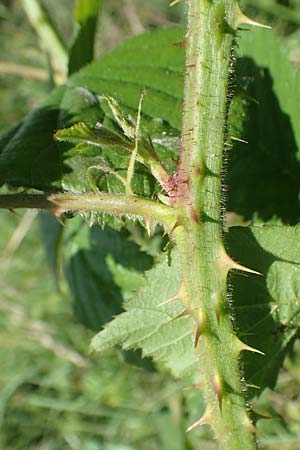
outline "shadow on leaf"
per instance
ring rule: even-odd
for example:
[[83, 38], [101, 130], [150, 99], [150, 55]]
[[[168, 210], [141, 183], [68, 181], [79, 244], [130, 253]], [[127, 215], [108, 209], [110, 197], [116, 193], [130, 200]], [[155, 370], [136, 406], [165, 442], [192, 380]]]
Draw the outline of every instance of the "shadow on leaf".
[[[248, 345], [265, 353], [265, 356], [244, 351], [242, 357], [246, 379], [250, 384], [257, 385], [262, 389], [267, 386], [273, 388], [276, 383], [278, 373], [284, 358], [297, 335], [300, 323], [300, 305], [299, 288], [289, 274], [294, 270], [295, 280], [300, 276], [300, 261], [293, 257], [292, 251], [295, 246], [298, 231], [290, 227], [268, 226], [247, 228], [241, 227], [232, 227], [226, 238], [230, 254], [237, 261], [248, 267], [258, 270], [263, 276], [245, 274], [240, 272], [231, 272], [230, 281], [232, 293], [233, 312], [237, 331], [242, 341]], [[282, 259], [282, 244], [284, 246], [287, 259]], [[254, 388], [252, 395], [258, 394], [258, 390]]]
[[[248, 144], [235, 142], [234, 147], [229, 156], [227, 182], [229, 186], [227, 203], [229, 211], [233, 211], [241, 215], [247, 220], [258, 218], [264, 221], [278, 219], [284, 223], [295, 224], [300, 220], [300, 209], [299, 195], [300, 187], [300, 167], [297, 158], [298, 151], [289, 116], [283, 112], [273, 89], [273, 82], [268, 69], [257, 67], [250, 58], [241, 58], [237, 64], [237, 78], [247, 96], [233, 103], [231, 113], [232, 131], [235, 132], [235, 120], [242, 120], [237, 117], [239, 108], [244, 109], [243, 114], [244, 119], [242, 139], [246, 140]], [[243, 107], [239, 102], [243, 101]]]

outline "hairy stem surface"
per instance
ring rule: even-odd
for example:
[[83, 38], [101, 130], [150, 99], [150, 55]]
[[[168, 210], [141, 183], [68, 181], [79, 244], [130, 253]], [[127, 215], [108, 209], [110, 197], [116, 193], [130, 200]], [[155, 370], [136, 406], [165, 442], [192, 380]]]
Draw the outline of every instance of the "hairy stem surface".
[[206, 413], [196, 424], [208, 423], [213, 430], [221, 448], [225, 450], [248, 450], [256, 448], [254, 429], [248, 414], [244, 396], [239, 365], [239, 357], [241, 350], [246, 349], [234, 333], [231, 321], [227, 299], [227, 279], [228, 271], [237, 266], [226, 253], [222, 241], [222, 216], [221, 212], [222, 174], [222, 165], [227, 115], [228, 83], [231, 66], [231, 55], [235, 29], [240, 13], [236, 0], [213, 1], [209, 0], [188, 0], [188, 30], [186, 41], [186, 63], [185, 96], [180, 157], [173, 196], [175, 205], [182, 212], [182, 220], [174, 232], [181, 258], [185, 296], [185, 303], [190, 304], [195, 323], [195, 347], [200, 360], [201, 374], [201, 382], [207, 405]]
[[97, 211], [119, 215], [126, 215], [145, 218], [151, 220], [156, 220], [164, 224], [167, 229], [171, 229], [176, 221], [176, 216], [173, 209], [158, 202], [150, 200], [133, 195], [129, 196], [120, 194], [97, 193], [73, 194], [64, 194], [9, 194], [0, 196], [0, 209], [34, 208], [37, 209], [46, 209], [53, 212], [57, 216], [68, 211]]

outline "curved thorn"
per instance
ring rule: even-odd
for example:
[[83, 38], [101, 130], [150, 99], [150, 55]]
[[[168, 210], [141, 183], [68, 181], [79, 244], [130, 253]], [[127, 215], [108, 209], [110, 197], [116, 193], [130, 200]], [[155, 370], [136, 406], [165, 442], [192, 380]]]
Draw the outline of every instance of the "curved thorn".
[[178, 47], [185, 48], [187, 44], [187, 39], [184, 39], [183, 41], [172, 43], [172, 46]]
[[263, 28], [268, 29], [272, 29], [272, 27], [267, 25], [265, 25], [255, 21], [247, 16], [241, 12], [238, 18], [237, 25], [237, 27], [244, 24], [254, 26]]
[[233, 260], [226, 252], [224, 248], [222, 247], [220, 251], [219, 262], [219, 267], [224, 270], [225, 269], [228, 271], [232, 269], [239, 270], [249, 273], [257, 275], [263, 276], [263, 274], [259, 272], [242, 265]]
[[173, 296], [169, 298], [161, 303], [157, 305], [159, 307], [167, 304], [173, 301], [180, 300], [182, 300], [184, 304], [185, 303], [184, 299], [186, 298], [186, 289], [184, 283], [183, 281], [178, 292]]
[[258, 386], [254, 384], [252, 384], [246, 383], [246, 387], [249, 388], [257, 389], [260, 390], [261, 389], [260, 386]]
[[260, 354], [264, 356], [266, 355], [265, 353], [248, 345], [244, 343], [240, 340], [237, 337], [238, 343], [239, 352], [240, 351], [247, 351]]
[[174, 6], [182, 1], [180, 0], [173, 0], [169, 5], [170, 7]]
[[175, 224], [174, 224], [169, 232], [169, 234], [174, 234], [172, 233], [176, 230], [175, 229], [182, 225], [182, 219], [179, 217], [177, 217]]
[[171, 320], [176, 320], [181, 318], [184, 317], [189, 316], [192, 309], [191, 306], [187, 306], [184, 310]]
[[203, 329], [204, 318], [202, 312], [200, 311], [197, 322], [195, 335], [194, 340], [194, 348], [196, 348], [198, 344], [201, 333]]
[[147, 233], [150, 239], [151, 235], [151, 220], [152, 219], [148, 218], [143, 219], [145, 220], [145, 225]]
[[243, 143], [248, 144], [248, 141], [242, 139], [234, 136], [230, 136], [230, 139], [236, 141]]
[[263, 274], [259, 272], [242, 265], [238, 263], [231, 259], [232, 263], [233, 263], [231, 268], [233, 269], [240, 270], [245, 272], [254, 274], [258, 275], [263, 276]]
[[206, 411], [203, 416], [198, 420], [192, 424], [192, 425], [187, 428], [186, 432], [189, 432], [196, 428], [196, 427], [204, 425], [209, 423], [209, 413], [208, 415]]
[[220, 410], [221, 412], [222, 410], [222, 402], [223, 392], [221, 383], [220, 378], [218, 374], [216, 374], [213, 378], [212, 385], [213, 383], [213, 389], [217, 397]]

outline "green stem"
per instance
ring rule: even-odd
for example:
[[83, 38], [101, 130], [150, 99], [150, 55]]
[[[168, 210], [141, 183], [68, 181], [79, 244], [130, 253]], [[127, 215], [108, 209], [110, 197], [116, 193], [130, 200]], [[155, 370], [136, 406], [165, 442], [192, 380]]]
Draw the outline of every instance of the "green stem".
[[102, 193], [87, 193], [85, 194], [53, 194], [49, 195], [43, 194], [12, 194], [0, 196], [0, 209], [34, 208], [39, 209], [46, 209], [52, 211], [55, 215], [59, 215], [67, 211], [99, 211], [109, 213], [116, 215], [126, 215], [138, 217], [142, 217], [146, 219], [158, 221], [164, 224], [168, 230], [172, 229], [177, 219], [173, 209], [158, 202], [132, 195], [132, 196]]
[[228, 82], [231, 66], [231, 55], [236, 25], [239, 21], [241, 13], [235, 0], [189, 0], [185, 87], [185, 96], [180, 157], [173, 195], [175, 206], [182, 216], [182, 220], [174, 232], [181, 258], [185, 301], [190, 305], [195, 323], [195, 347], [200, 360], [202, 389], [206, 400], [206, 412], [198, 424], [207, 423], [211, 426], [222, 450], [252, 450], [256, 448], [254, 428], [248, 415], [239, 366], [240, 351], [247, 349], [234, 333], [231, 321], [227, 297], [227, 271], [238, 266], [226, 255], [222, 240], [222, 216], [221, 212], [222, 174], [222, 166], [227, 114]]
[[22, 5], [32, 25], [39, 37], [43, 46], [50, 56], [52, 65], [59, 75], [65, 77], [67, 69], [68, 57], [67, 49], [48, 13], [39, 0], [22, 0]]

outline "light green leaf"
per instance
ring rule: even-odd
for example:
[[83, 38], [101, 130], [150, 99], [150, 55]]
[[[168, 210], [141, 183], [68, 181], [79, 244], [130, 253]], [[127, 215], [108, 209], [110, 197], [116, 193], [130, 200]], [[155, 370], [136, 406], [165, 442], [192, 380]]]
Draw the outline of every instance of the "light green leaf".
[[[266, 353], [266, 356], [247, 353], [243, 355], [247, 381], [262, 387], [274, 386], [281, 363], [291, 344], [297, 335], [300, 325], [300, 230], [296, 227], [265, 226], [267, 227], [232, 228], [226, 239], [232, 255], [237, 261], [261, 272], [263, 276], [253, 275], [244, 276], [240, 273], [232, 273], [230, 277], [233, 299], [232, 306], [237, 332], [242, 331], [240, 337], [245, 343]], [[152, 269], [146, 274], [145, 285], [125, 303], [125, 312], [119, 315], [94, 337], [91, 343], [91, 352], [102, 352], [118, 344], [124, 349], [132, 349], [141, 348], [144, 356], [151, 356], [155, 361], [164, 363], [175, 376], [197, 375], [199, 369], [193, 347], [194, 322], [186, 316], [174, 320], [184, 308], [179, 301], [163, 303], [178, 291], [180, 283], [180, 269], [177, 256], [173, 253], [171, 267], [165, 260]]]
[[123, 131], [125, 136], [130, 139], [133, 140], [135, 137], [135, 126], [134, 122], [127, 117], [125, 117], [119, 105], [115, 99], [110, 96], [105, 96], [115, 120], [119, 126]]
[[193, 339], [192, 322], [186, 317], [174, 320], [183, 309], [179, 301], [160, 305], [178, 291], [180, 284], [180, 270], [178, 258], [174, 253], [172, 257], [172, 265], [168, 266], [167, 258], [152, 269], [146, 274], [145, 285], [129, 300], [124, 304], [126, 312], [121, 314], [106, 326], [104, 330], [94, 337], [91, 343], [91, 352], [104, 351], [116, 345], [120, 345], [124, 350], [142, 348], [143, 356], [151, 356], [155, 361], [164, 363], [172, 372], [176, 376], [186, 376], [194, 374], [197, 369], [197, 362], [193, 346]]
[[87, 124], [83, 122], [79, 122], [69, 128], [63, 129], [56, 132], [54, 136], [58, 141], [67, 142], [77, 144], [81, 144], [81, 149], [83, 144], [90, 146], [116, 146], [132, 150], [134, 146], [134, 143], [123, 138], [112, 131], [104, 127], [100, 124], [96, 127], [92, 128]]

